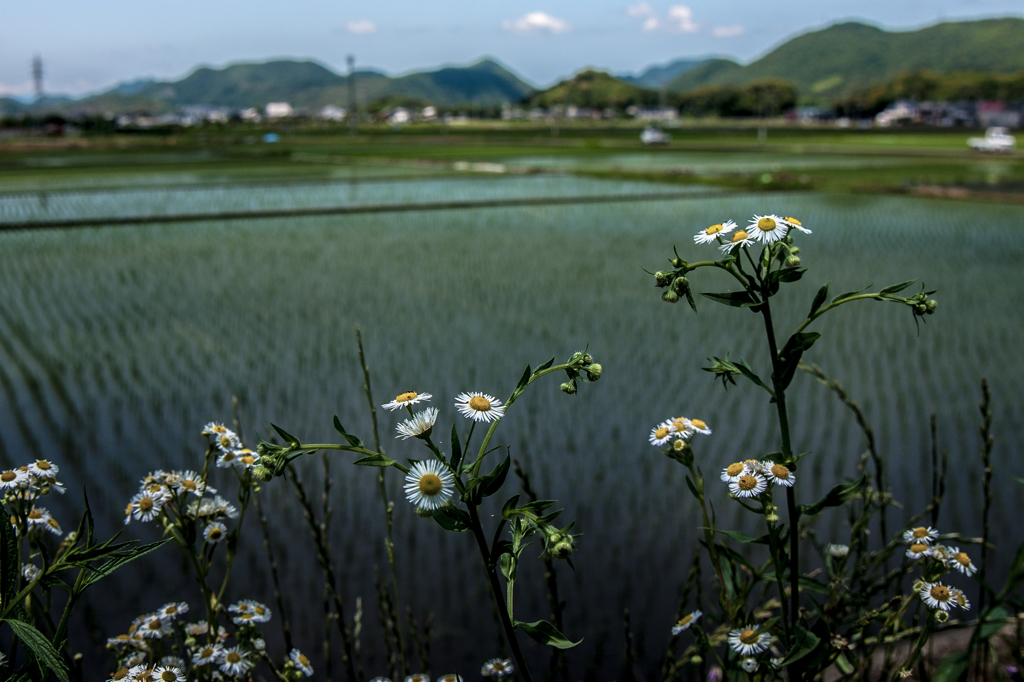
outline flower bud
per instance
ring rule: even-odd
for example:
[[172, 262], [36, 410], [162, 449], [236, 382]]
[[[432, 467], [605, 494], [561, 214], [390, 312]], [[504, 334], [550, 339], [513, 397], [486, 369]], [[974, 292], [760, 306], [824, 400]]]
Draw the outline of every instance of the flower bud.
[[265, 482], [270, 481], [273, 477], [273, 472], [266, 467], [262, 466], [257, 466], [252, 469], [253, 476], [257, 479]]
[[569, 381], [561, 384], [560, 387], [561, 391], [569, 395], [575, 394], [577, 391], [577, 387], [575, 381]]
[[663, 301], [671, 303], [675, 303], [679, 301], [679, 296], [675, 292], [670, 289], [664, 292], [662, 296]]
[[790, 253], [793, 255], [798, 255], [800, 251], [799, 247], [795, 246], [791, 246], [790, 249]]
[[913, 310], [915, 315], [923, 316], [928, 313], [928, 309], [926, 303], [917, 303], [913, 305]]
[[593, 363], [594, 361], [593, 357], [588, 353], [585, 353], [583, 356], [582, 363], [585, 365], [589, 365]]
[[556, 534], [549, 538], [548, 552], [553, 557], [559, 559], [567, 559], [575, 550], [573, 538], [569, 535]]
[[935, 621], [941, 624], [947, 622], [949, 618], [948, 612], [940, 610], [936, 610], [934, 613]]
[[689, 284], [687, 278], [681, 276], [673, 280], [671, 287], [672, 291], [679, 295], [684, 295], [689, 288]]
[[694, 665], [700, 665], [703, 661], [702, 657], [698, 655], [695, 655], [691, 657], [690, 662]]
[[659, 271], [654, 274], [655, 280], [655, 285], [658, 287], [664, 287], [669, 285], [672, 281], [674, 274], [669, 272]]
[[785, 266], [791, 268], [799, 266], [801, 264], [801, 260], [798, 256], [792, 255], [785, 260]]
[[432, 518], [433, 514], [433, 510], [426, 509], [421, 507], [417, 507], [416, 512], [417, 516], [424, 518]]
[[680, 268], [685, 267], [688, 263], [677, 257], [670, 260], [673, 267]]
[[593, 382], [599, 380], [602, 374], [602, 367], [599, 363], [594, 363], [585, 368], [586, 375], [588, 380]]
[[934, 314], [937, 308], [937, 301], [933, 299], [929, 299], [925, 305], [927, 314]]

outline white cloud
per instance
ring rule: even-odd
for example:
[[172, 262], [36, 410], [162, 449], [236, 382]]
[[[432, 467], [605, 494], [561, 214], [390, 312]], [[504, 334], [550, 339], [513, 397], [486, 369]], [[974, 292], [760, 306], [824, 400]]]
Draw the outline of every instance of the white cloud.
[[537, 11], [529, 13], [514, 21], [507, 20], [502, 22], [502, 29], [523, 33], [534, 33], [544, 31], [551, 33], [561, 33], [570, 30], [569, 24], [563, 20], [554, 17], [542, 11]]
[[715, 27], [712, 32], [715, 37], [726, 38], [739, 36], [745, 33], [745, 28], [741, 25], [736, 25], [732, 26], [723, 26]]
[[377, 27], [374, 22], [367, 20], [359, 20], [355, 21], [347, 22], [347, 28], [349, 32], [356, 34], [371, 34], [377, 32]]
[[692, 10], [688, 6], [682, 5], [674, 5], [670, 7], [668, 14], [668, 21], [672, 26], [673, 30], [685, 32], [695, 32], [699, 26], [693, 20]]
[[651, 16], [645, 20], [643, 26], [643, 30], [647, 31], [651, 31], [656, 30], [661, 26], [661, 20], [654, 16]]
[[641, 2], [636, 5], [631, 6], [627, 8], [627, 12], [628, 16], [636, 18], [647, 17], [651, 17], [655, 14], [652, 8], [647, 2]]

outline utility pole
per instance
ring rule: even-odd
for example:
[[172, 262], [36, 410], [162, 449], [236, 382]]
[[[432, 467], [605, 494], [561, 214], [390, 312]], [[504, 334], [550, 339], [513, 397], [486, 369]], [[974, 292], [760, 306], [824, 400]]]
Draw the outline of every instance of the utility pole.
[[38, 104], [43, 98], [43, 66], [41, 58], [39, 55], [35, 55], [32, 61], [32, 75], [35, 87], [36, 101]]
[[356, 100], [355, 73], [354, 69], [355, 59], [353, 55], [348, 55], [346, 59], [348, 68], [348, 95], [350, 130], [350, 136], [355, 136], [357, 132], [358, 120], [358, 105]]

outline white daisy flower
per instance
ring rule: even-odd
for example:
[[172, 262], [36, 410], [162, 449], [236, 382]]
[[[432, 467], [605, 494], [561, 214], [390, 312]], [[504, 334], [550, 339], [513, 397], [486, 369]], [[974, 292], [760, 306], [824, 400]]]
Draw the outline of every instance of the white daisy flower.
[[730, 232], [736, 228], [737, 224], [733, 221], [729, 220], [724, 223], [713, 225], [701, 231], [694, 236], [695, 243], [702, 244], [713, 242], [718, 238]]
[[158, 616], [164, 619], [173, 619], [185, 613], [190, 609], [186, 602], [172, 602], [164, 605], [156, 612]]
[[309, 659], [298, 650], [293, 648], [290, 653], [289, 656], [292, 662], [308, 677], [313, 675], [314, 671]]
[[165, 493], [154, 494], [147, 491], [136, 494], [131, 500], [132, 508], [132, 515], [134, 519], [139, 521], [148, 522], [156, 518], [161, 513], [162, 507], [167, 498]]
[[905, 531], [903, 535], [903, 540], [908, 544], [919, 543], [931, 544], [932, 541], [938, 538], [938, 531], [929, 527], [917, 527], [912, 529]]
[[217, 436], [214, 441], [218, 449], [224, 452], [233, 451], [241, 448], [242, 445], [238, 435], [231, 431]]
[[234, 452], [235, 456], [235, 464], [241, 468], [251, 469], [259, 463], [260, 457], [257, 453], [248, 448], [240, 448]]
[[428, 675], [421, 673], [415, 673], [409, 675], [405, 678], [404, 682], [430, 682], [430, 678]]
[[438, 408], [430, 407], [423, 411], [416, 413], [412, 419], [406, 420], [396, 426], [400, 438], [405, 439], [412, 437], [425, 437], [429, 435], [436, 421], [438, 414]]
[[[140, 665], [146, 661], [148, 655], [146, 650], [140, 650], [132, 654], [126, 659], [123, 662], [123, 666], [130, 668]], [[138, 645], [140, 649], [146, 649], [147, 646], [141, 637], [136, 636], [140, 643]]]
[[40, 507], [36, 507], [29, 511], [26, 517], [29, 531], [40, 530], [45, 530], [60, 535], [61, 531], [59, 525], [52, 517], [48, 510]]
[[802, 226], [802, 222], [797, 219], [792, 217], [783, 217], [780, 221], [790, 228], [795, 228], [800, 231], [804, 233], [809, 234], [813, 231]]
[[931, 583], [925, 582], [919, 590], [919, 595], [926, 605], [934, 609], [940, 609], [943, 611], [949, 611], [952, 605], [956, 605], [951, 590], [940, 583]]
[[729, 466], [722, 470], [720, 478], [724, 482], [730, 483], [738, 481], [740, 477], [747, 472], [746, 466], [742, 463], [737, 462], [729, 465]]
[[769, 244], [780, 240], [786, 236], [788, 226], [777, 216], [769, 214], [762, 216], [755, 215], [746, 229], [751, 234], [752, 238], [765, 244]]
[[55, 476], [44, 476], [43, 480], [48, 489], [43, 494], [52, 491], [62, 495], [66, 493], [66, 489], [64, 485], [56, 480]]
[[795, 474], [791, 472], [785, 465], [771, 463], [767, 468], [767, 475], [770, 481], [778, 485], [786, 487], [792, 487], [795, 482]]
[[845, 558], [849, 553], [849, 546], [842, 544], [830, 544], [827, 549], [830, 556], [834, 558]]
[[209, 422], [203, 427], [202, 435], [218, 436], [230, 433], [230, 430], [221, 423], [213, 422]]
[[168, 655], [162, 657], [160, 660], [160, 665], [171, 667], [175, 667], [185, 671], [188, 663], [181, 657], [174, 655]]
[[240, 614], [233, 619], [236, 624], [242, 624], [247, 622], [262, 623], [269, 621], [271, 618], [271, 611], [264, 604], [251, 600], [243, 600], [232, 607], [228, 610]]
[[51, 477], [56, 475], [59, 471], [59, 469], [56, 465], [45, 459], [40, 459], [28, 466], [28, 471], [33, 474], [41, 478]]
[[151, 614], [145, 614], [140, 616], [133, 620], [128, 629], [128, 635], [134, 635], [139, 632], [143, 625], [151, 618]]
[[206, 665], [218, 663], [224, 654], [224, 647], [219, 644], [208, 644], [193, 650], [192, 659], [193, 665]]
[[217, 468], [228, 468], [242, 465], [238, 460], [238, 455], [234, 449], [221, 452], [217, 459], [216, 464]]
[[22, 564], [22, 575], [25, 581], [29, 583], [33, 582], [41, 574], [41, 569], [33, 564], [29, 563]]
[[437, 680], [437, 682], [464, 682], [463, 678], [459, 675], [454, 673], [450, 673], [440, 676]]
[[456, 397], [455, 406], [463, 416], [474, 420], [488, 423], [503, 418], [505, 408], [499, 400], [489, 395], [478, 392], [463, 392]]
[[752, 658], [746, 658], [741, 661], [741, 666], [743, 670], [749, 673], [752, 673], [756, 671], [758, 667], [758, 663], [756, 659]]
[[210, 544], [215, 544], [224, 538], [226, 534], [226, 529], [225, 525], [219, 522], [210, 522], [203, 531], [203, 537], [206, 542]]
[[229, 502], [225, 499], [218, 495], [213, 499], [213, 508], [214, 514], [220, 515], [232, 519], [238, 519], [238, 512], [234, 505]]
[[481, 675], [488, 677], [504, 677], [510, 675], [514, 670], [513, 664], [510, 660], [506, 659], [495, 658], [485, 663], [481, 670]]
[[107, 682], [127, 682], [133, 679], [131, 676], [131, 672], [129, 668], [121, 668], [112, 674], [107, 680]]
[[949, 553], [951, 554], [951, 558], [947, 560], [947, 564], [951, 567], [968, 576], [972, 576], [977, 570], [970, 558], [966, 553], [960, 551], [958, 547], [949, 548]]
[[953, 601], [961, 608], [966, 610], [970, 608], [970, 603], [964, 592], [962, 590], [955, 588], [950, 588], [953, 595]]
[[153, 671], [153, 675], [151, 679], [155, 682], [185, 682], [186, 678], [182, 671], [178, 667], [172, 666], [161, 666], [156, 667]]
[[695, 611], [685, 616], [676, 623], [671, 629], [672, 635], [678, 635], [683, 631], [688, 629], [701, 617], [702, 612], [696, 609]]
[[393, 681], [389, 678], [382, 676], [378, 676], [371, 679], [370, 682], [391, 682]]
[[240, 645], [224, 649], [220, 665], [220, 671], [226, 674], [237, 677], [248, 671], [252, 666], [248, 658], [248, 654]]
[[418, 393], [414, 391], [408, 391], [397, 396], [394, 400], [382, 405], [383, 408], [392, 411], [405, 407], [409, 407], [418, 403], [428, 401], [432, 399], [432, 395], [428, 393]]
[[906, 552], [906, 556], [912, 559], [920, 559], [931, 555], [931, 548], [926, 544], [922, 542], [910, 545]]
[[176, 473], [175, 480], [173, 486], [177, 490], [192, 494], [198, 497], [202, 497], [207, 490], [212, 493], [216, 493], [216, 489], [207, 488], [203, 482], [201, 475], [196, 472], [191, 470]]
[[137, 681], [141, 680], [145, 682], [151, 682], [153, 679], [153, 669], [144, 664], [139, 664], [129, 668], [128, 679]]
[[161, 617], [159, 613], [156, 613], [147, 615], [145, 621], [139, 628], [139, 632], [143, 638], [154, 638], [159, 639], [171, 634], [173, 630], [171, 622]]
[[30, 477], [28, 473], [19, 469], [3, 471], [0, 475], [0, 490], [9, 489], [26, 488], [30, 483]]
[[729, 242], [721, 246], [720, 250], [725, 253], [731, 253], [733, 249], [742, 246], [748, 247], [756, 242], [754, 240], [745, 230], [739, 230], [734, 232]]
[[107, 642], [108, 646], [112, 646], [116, 648], [133, 648], [145, 646], [143, 641], [140, 635], [119, 634], [116, 637], [108, 638]]
[[670, 442], [675, 435], [672, 424], [672, 420], [667, 420], [652, 429], [649, 439], [650, 443], [655, 446], [660, 447]]
[[728, 638], [728, 643], [733, 650], [738, 653], [745, 656], [759, 653], [767, 649], [771, 641], [771, 635], [767, 633], [758, 633], [759, 625], [754, 624], [730, 631]]
[[416, 505], [421, 509], [432, 511], [441, 507], [453, 496], [453, 475], [441, 463], [432, 459], [414, 464], [405, 478], [406, 482], [404, 489], [408, 501]]
[[706, 435], [711, 435], [712, 431], [703, 420], [697, 419], [688, 419], [688, 430], [691, 432]]
[[747, 473], [742, 475], [735, 481], [729, 483], [730, 492], [737, 497], [755, 497], [763, 492], [767, 486], [766, 480], [760, 473]]
[[185, 631], [189, 636], [196, 637], [204, 635], [209, 631], [208, 621], [202, 620], [196, 623], [190, 623], [185, 626]]
[[952, 558], [952, 554], [948, 548], [938, 544], [931, 547], [930, 557], [942, 563], [947, 563]]

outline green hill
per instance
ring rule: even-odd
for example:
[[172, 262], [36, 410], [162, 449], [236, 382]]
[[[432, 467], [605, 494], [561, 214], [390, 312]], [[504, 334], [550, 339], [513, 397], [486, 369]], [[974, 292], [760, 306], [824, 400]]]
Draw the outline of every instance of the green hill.
[[[72, 107], [78, 110], [119, 110], [134, 109], [161, 110], [180, 105], [210, 105], [236, 108], [261, 107], [272, 101], [285, 101], [298, 108], [317, 108], [328, 104], [345, 105], [348, 101], [348, 79], [313, 61], [280, 60], [263, 63], [234, 64], [221, 69], [201, 67], [179, 81], [138, 83], [121, 86], [101, 95], [79, 101]], [[466, 104], [499, 105], [504, 102], [517, 102], [534, 90], [530, 85], [493, 60], [483, 60], [467, 67], [446, 67], [435, 71], [414, 73], [393, 78], [375, 71], [362, 71], [355, 74], [357, 96], [362, 104], [385, 98], [417, 99], [443, 106]]]
[[571, 104], [579, 107], [620, 109], [632, 105], [650, 106], [658, 103], [659, 97], [657, 92], [622, 81], [604, 72], [587, 70], [548, 89], [534, 94], [529, 100], [529, 105], [548, 108], [553, 106]]
[[638, 75], [621, 74], [616, 76], [619, 80], [642, 87], [656, 89], [670, 82], [682, 74], [692, 70], [707, 62], [710, 58], [699, 58], [697, 59], [678, 59], [666, 64], [648, 67]]
[[904, 72], [927, 70], [937, 73], [964, 72], [1012, 73], [1024, 70], [1024, 19], [1002, 18], [976, 21], [942, 23], [916, 31], [892, 32], [856, 22], [843, 23], [801, 35], [776, 48], [763, 57], [745, 66], [726, 60], [711, 60], [677, 77], [669, 85], [670, 91], [681, 92], [711, 85], [740, 85], [771, 78], [784, 78], [796, 86], [803, 100], [827, 102], [893, 78]]

